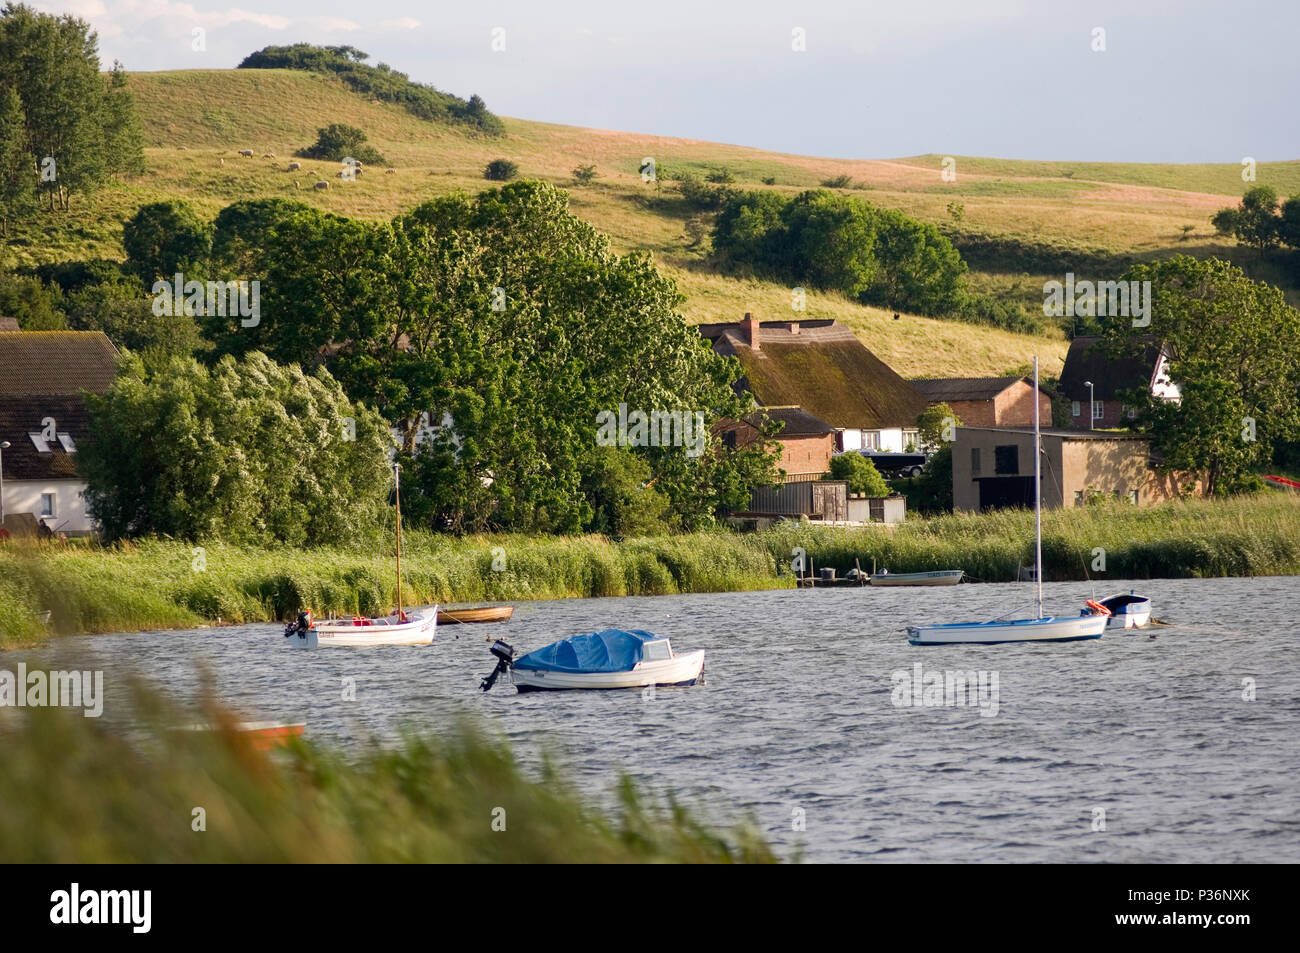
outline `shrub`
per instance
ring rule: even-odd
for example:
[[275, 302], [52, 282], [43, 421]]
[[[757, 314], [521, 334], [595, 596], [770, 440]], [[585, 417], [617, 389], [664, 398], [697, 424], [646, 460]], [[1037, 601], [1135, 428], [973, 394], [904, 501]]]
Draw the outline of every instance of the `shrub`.
[[517, 177], [519, 173], [518, 164], [503, 158], [497, 158], [488, 163], [484, 170], [483, 175], [485, 179], [493, 181], [508, 181]]
[[360, 129], [343, 123], [334, 123], [318, 130], [318, 141], [311, 146], [300, 150], [296, 153], [300, 157], [340, 162], [350, 157], [364, 164], [385, 165], [385, 160], [378, 150], [366, 142], [366, 133]]
[[598, 177], [594, 163], [589, 165], [579, 166], [574, 169], [572, 173], [576, 184], [589, 184]]

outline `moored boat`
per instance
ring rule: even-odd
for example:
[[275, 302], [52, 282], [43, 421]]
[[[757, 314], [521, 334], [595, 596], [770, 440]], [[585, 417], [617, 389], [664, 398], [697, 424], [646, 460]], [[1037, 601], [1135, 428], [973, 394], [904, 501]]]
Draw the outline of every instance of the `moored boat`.
[[[1140, 628], [1150, 623], [1151, 613], [1151, 601], [1149, 597], [1139, 595], [1133, 590], [1126, 594], [1117, 594], [1098, 601], [1099, 605], [1105, 607], [1111, 614], [1107, 616], [1108, 628]], [[1090, 614], [1090, 608], [1084, 610], [1084, 614]]]
[[314, 648], [319, 646], [356, 647], [388, 645], [425, 645], [433, 642], [439, 613], [436, 605], [426, 609], [408, 613], [402, 607], [400, 479], [400, 465], [393, 462], [396, 524], [396, 582], [397, 608], [387, 616], [371, 617], [356, 616], [315, 622], [310, 610], [300, 610], [296, 623], [287, 624], [284, 634], [295, 647]]
[[[1041, 432], [1039, 414], [1039, 402], [1034, 401], [1034, 451], [1035, 557], [1033, 577], [1035, 583], [1037, 615], [1032, 618], [1011, 620], [1002, 618], [980, 622], [964, 622], [908, 626], [906, 630], [912, 645], [979, 644], [996, 644], [1022, 642], [1066, 642], [1100, 638], [1107, 626], [1110, 610], [1099, 604], [1088, 603], [1093, 612], [1088, 611], [1077, 617], [1049, 617], [1043, 613], [1041, 494]], [[1034, 394], [1038, 392], [1038, 361], [1035, 355], [1033, 363]]]
[[174, 730], [199, 732], [232, 731], [239, 737], [246, 740], [251, 748], [263, 751], [286, 745], [293, 739], [301, 737], [305, 729], [305, 723], [283, 723], [268, 721], [256, 721], [248, 722], [238, 721], [228, 725], [216, 724], [199, 724], [184, 726]]
[[949, 570], [907, 573], [889, 573], [887, 569], [870, 576], [869, 583], [873, 586], [950, 586], [960, 583], [964, 574], [964, 570]]
[[706, 653], [701, 649], [678, 654], [673, 650], [669, 639], [640, 630], [629, 631], [609, 629], [564, 639], [517, 658], [512, 647], [499, 639], [490, 650], [498, 660], [497, 668], [482, 682], [483, 691], [489, 690], [500, 675], [508, 671], [519, 692], [595, 689], [599, 690], [693, 685], [701, 679]]
[[514, 606], [489, 606], [451, 609], [439, 609], [437, 613], [437, 620], [439, 624], [495, 623], [509, 620], [513, 614]]

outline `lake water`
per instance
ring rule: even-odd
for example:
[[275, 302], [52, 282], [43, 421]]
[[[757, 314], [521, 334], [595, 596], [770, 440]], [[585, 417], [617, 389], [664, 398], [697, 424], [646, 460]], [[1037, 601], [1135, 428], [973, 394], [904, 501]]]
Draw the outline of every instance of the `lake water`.
[[[549, 751], [591, 801], [609, 805], [619, 771], [631, 773], [650, 794], [673, 794], [700, 816], [719, 825], [750, 815], [782, 854], [817, 861], [1295, 862], [1300, 859], [1300, 577], [1198, 580], [1045, 584], [1047, 610], [1074, 615], [1085, 599], [1135, 587], [1153, 598], [1155, 616], [1177, 625], [1068, 644], [911, 647], [900, 629], [906, 622], [977, 620], [1001, 615], [1032, 599], [1032, 585], [970, 585], [941, 589], [837, 589], [522, 603], [504, 626], [443, 626], [429, 647], [293, 650], [274, 625], [65, 638], [39, 653], [0, 653], [0, 666], [103, 667], [110, 718], [128, 673], [142, 673], [181, 699], [194, 696], [205, 663], [226, 703], [250, 718], [306, 721], [308, 738], [349, 746], [393, 739], [404, 726], [437, 732], [465, 714], [510, 738], [520, 759], [531, 768]], [[494, 665], [487, 642], [500, 635], [525, 652], [567, 635], [604, 627], [643, 628], [672, 637], [676, 649], [707, 648], [706, 685], [655, 691], [518, 694], [506, 680], [485, 696], [477, 686]], [[997, 674], [997, 708], [899, 707], [893, 672], [904, 672], [910, 686], [917, 661], [925, 673], [958, 670]], [[356, 701], [342, 701], [344, 678], [355, 678]]]

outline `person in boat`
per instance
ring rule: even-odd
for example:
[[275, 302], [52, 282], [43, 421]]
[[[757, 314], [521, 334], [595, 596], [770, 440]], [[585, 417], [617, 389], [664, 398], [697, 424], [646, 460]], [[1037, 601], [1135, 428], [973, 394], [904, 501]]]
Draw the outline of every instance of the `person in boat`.
[[313, 622], [310, 610], [302, 610], [298, 613], [296, 623], [290, 623], [286, 628], [285, 636], [295, 635], [305, 638], [308, 631], [311, 627]]

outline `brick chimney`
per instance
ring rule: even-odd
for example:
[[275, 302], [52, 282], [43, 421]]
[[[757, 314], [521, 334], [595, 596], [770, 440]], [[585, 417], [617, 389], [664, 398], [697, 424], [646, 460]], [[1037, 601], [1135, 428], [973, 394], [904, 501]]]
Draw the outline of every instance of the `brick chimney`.
[[751, 348], [756, 351], [761, 350], [761, 346], [759, 338], [759, 322], [751, 316], [753, 314], [746, 312], [742, 324], [742, 325]]

